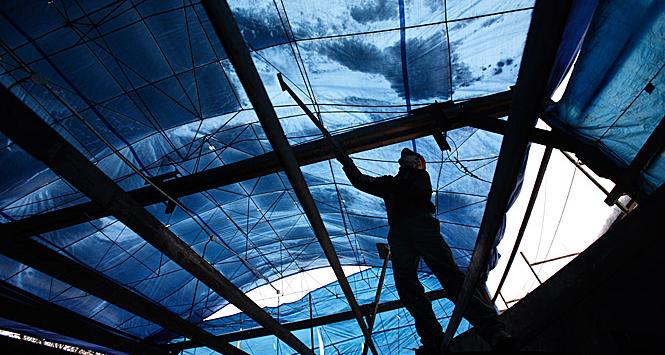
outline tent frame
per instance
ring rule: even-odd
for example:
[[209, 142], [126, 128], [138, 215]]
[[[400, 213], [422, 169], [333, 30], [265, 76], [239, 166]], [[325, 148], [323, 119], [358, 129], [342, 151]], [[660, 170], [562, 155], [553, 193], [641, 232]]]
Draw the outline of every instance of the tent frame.
[[[91, 197], [92, 201], [0, 225], [0, 253], [127, 310], [132, 313], [193, 340], [163, 347], [172, 350], [204, 345], [226, 353], [243, 353], [228, 342], [274, 334], [301, 353], [312, 353], [291, 331], [356, 318], [367, 339], [371, 341], [363, 317], [370, 314], [375, 304], [358, 305], [352, 294], [345, 293], [353, 310], [291, 323], [279, 324], [145, 210], [144, 206], [166, 201], [166, 197], [151, 185], [127, 192], [122, 190], [13, 95], [2, 88], [3, 120], [0, 130], [83, 192]], [[534, 53], [532, 42], [558, 43], [568, 7], [558, 8], [561, 3], [537, 1], [518, 82], [514, 90], [456, 103], [433, 104], [414, 111], [402, 118], [370, 125], [334, 135], [335, 139], [351, 154], [462, 127], [472, 127], [505, 135], [476, 249], [460, 300], [462, 306], [455, 309], [447, 333], [454, 334], [455, 324], [471, 286], [475, 286], [479, 270], [486, 268], [486, 258], [474, 256], [487, 253], [493, 242], [498, 221], [505, 212], [507, 198], [523, 160], [526, 144], [532, 142], [574, 153], [617, 183], [617, 191], [626, 191], [638, 201], [647, 199], [635, 182], [640, 170], [661, 149], [665, 129], [661, 123], [628, 168], [632, 173], [628, 179], [597, 147], [589, 146], [555, 128], [549, 131], [534, 128], [531, 123], [542, 110], [543, 87], [549, 73], [551, 48], [545, 53]], [[256, 320], [263, 327], [215, 336], [189, 322], [160, 305], [81, 264], [48, 248], [30, 237], [93, 220], [113, 214], [152, 244], [176, 261], [184, 261], [189, 272]], [[259, 100], [253, 104], [275, 151], [238, 162], [158, 183], [159, 187], [176, 198], [282, 171], [283, 166], [303, 206], [333, 268], [339, 271], [341, 267], [304, 180], [299, 167], [333, 158], [332, 149], [324, 138], [292, 147], [287, 142], [267, 95], [260, 79], [225, 1], [204, 1], [204, 6], [223, 44], [231, 54], [231, 59], [251, 100]], [[403, 307], [399, 300], [378, 304], [378, 313]], [[104, 180], [103, 187], [77, 180], [81, 170], [85, 179], [92, 181]], [[64, 148], [74, 159], [65, 163], [58, 161]], [[10, 135], [7, 130], [17, 128], [13, 121], [31, 121]], [[427, 294], [433, 299], [445, 297], [444, 291]], [[56, 306], [43, 300], [38, 306], [50, 309]], [[114, 337], [110, 336], [95, 342], [103, 346]], [[220, 31], [229, 22], [236, 32]], [[101, 190], [106, 188], [113, 190], [112, 198]], [[349, 283], [336, 272], [342, 286]], [[54, 140], [35, 139], [43, 134]], [[515, 115], [530, 123], [516, 122]], [[510, 113], [508, 122], [498, 119]], [[85, 341], [86, 334], [73, 335]], [[548, 40], [534, 38], [548, 35]], [[132, 219], [132, 212], [142, 217]], [[543, 17], [544, 7], [550, 8]]]

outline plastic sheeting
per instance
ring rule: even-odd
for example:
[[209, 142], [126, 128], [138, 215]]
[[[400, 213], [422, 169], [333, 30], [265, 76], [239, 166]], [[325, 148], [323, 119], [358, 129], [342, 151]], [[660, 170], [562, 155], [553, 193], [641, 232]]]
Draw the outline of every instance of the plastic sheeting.
[[[176, 170], [183, 176], [258, 155], [271, 149], [243, 90], [199, 3], [191, 1], [3, 1], [0, 5], [0, 81], [126, 190], [142, 187], [145, 183], [79, 122], [71, 107], [149, 177]], [[330, 131], [337, 132], [406, 115], [410, 109], [438, 101], [458, 101], [503, 91], [515, 83], [531, 14], [532, 2], [399, 0], [391, 1], [229, 1], [290, 143], [299, 144], [321, 135], [277, 84], [276, 73], [283, 73], [287, 82], [317, 111]], [[244, 291], [304, 270], [328, 265], [284, 174], [278, 173], [190, 195], [180, 200], [219, 236], [213, 243], [182, 210], [166, 215], [162, 204], [147, 209]], [[33, 237], [38, 241], [102, 273], [196, 323], [227, 304], [223, 300], [111, 216]], [[442, 231], [462, 269], [468, 265], [496, 163], [501, 136], [465, 127], [447, 134], [453, 150], [442, 153], [430, 137], [360, 153], [352, 156], [363, 171], [375, 175], [396, 173], [399, 152], [403, 146], [415, 147], [427, 160]], [[374, 243], [385, 242], [387, 226], [383, 201], [352, 189], [336, 161], [325, 161], [302, 168], [343, 265], [381, 266]], [[5, 166], [0, 183], [0, 219], [3, 223], [87, 201], [84, 196], [4, 137], [0, 136], [0, 162]], [[76, 294], [58, 304], [142, 338], [151, 335], [167, 341], [171, 336], [159, 327], [3, 257], [0, 275], [6, 281], [56, 303], [63, 292]], [[370, 302], [373, 293], [370, 284], [356, 289], [360, 303]], [[351, 321], [339, 325], [338, 342], [356, 331]], [[216, 320], [228, 332], [241, 326], [229, 320]], [[289, 306], [298, 317], [308, 306], [298, 301]], [[332, 302], [333, 296], [323, 291], [316, 303]], [[53, 294], [48, 285], [55, 282], [62, 290]], [[387, 284], [385, 294], [395, 293], [393, 284]], [[386, 336], [399, 334], [385, 326]], [[343, 302], [329, 310], [342, 310]]]
[[[663, 92], [665, 59], [665, 4], [661, 1], [609, 1], [599, 1], [566, 92], [560, 102], [552, 110], [548, 122], [564, 129], [598, 147], [620, 167], [627, 167], [655, 128], [662, 121], [665, 96]], [[662, 154], [658, 154], [641, 172], [643, 189], [649, 194], [665, 182], [665, 159]], [[649, 90], [649, 84], [655, 89]]]

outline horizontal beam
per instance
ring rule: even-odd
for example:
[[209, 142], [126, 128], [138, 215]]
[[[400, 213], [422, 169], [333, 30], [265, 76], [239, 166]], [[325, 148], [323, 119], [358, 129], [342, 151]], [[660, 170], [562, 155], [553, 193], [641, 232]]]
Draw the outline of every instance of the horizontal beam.
[[[270, 329], [283, 341], [293, 347], [304, 346], [295, 336], [281, 327], [279, 323], [186, 243], [167, 228], [104, 173], [46, 123], [24, 103], [5, 88], [0, 88], [0, 115], [3, 119], [0, 131], [29, 154], [42, 162], [78, 190], [106, 209], [122, 223], [147, 242], [207, 286], [214, 292], [234, 305], [260, 324]], [[245, 353], [228, 344], [214, 344], [219, 352], [230, 353]]]
[[192, 339], [199, 339], [209, 347], [213, 349], [224, 349], [229, 345], [218, 340], [214, 336], [182, 318], [168, 309], [149, 299], [132, 291], [86, 266], [78, 263], [32, 239], [12, 239], [0, 234], [0, 253], [22, 264], [49, 275], [82, 291], [90, 294], [176, 333]]
[[[333, 314], [282, 324], [289, 330], [294, 331], [316, 327], [354, 319], [355, 317], [352, 311], [346, 311]], [[235, 342], [270, 335], [270, 334], [265, 328], [253, 328], [225, 334], [217, 336], [219, 339], [228, 342]], [[377, 308], [377, 314], [403, 308], [404, 306], [401, 300], [397, 299], [379, 304]], [[170, 344], [165, 347], [171, 350], [180, 351], [201, 346], [193, 341], [184, 341], [179, 343]], [[426, 293], [428, 299], [432, 301], [448, 297], [445, 290], [440, 289], [438, 290], [430, 291]], [[374, 303], [360, 305], [360, 309], [364, 317], [369, 317], [373, 314], [375, 305]]]
[[112, 328], [106, 325], [80, 315], [63, 307], [46, 301], [3, 281], [0, 281], [0, 317], [69, 337], [108, 348], [128, 353], [165, 354], [169, 352], [153, 344], [148, 344], [135, 337]]
[[[364, 151], [430, 135], [436, 127], [446, 131], [468, 126], [471, 122], [476, 127], [498, 133], [502, 133], [506, 123], [498, 118], [508, 115], [511, 96], [511, 91], [499, 93], [454, 104], [436, 104], [412, 111], [411, 115], [398, 119], [377, 123], [334, 135], [334, 139], [350, 153]], [[281, 166], [274, 152], [269, 152], [255, 157], [166, 181], [158, 185], [171, 196], [176, 198], [282, 171]], [[0, 233], [16, 236], [32, 236], [94, 220], [111, 215], [103, 207], [93, 202], [87, 202], [0, 225]], [[322, 138], [293, 147], [293, 152], [300, 166], [327, 160], [334, 157], [333, 151], [327, 140]], [[132, 199], [145, 206], [166, 201], [165, 197], [152, 186], [146, 186], [128, 192]], [[546, 130], [541, 135], [546, 136]]]

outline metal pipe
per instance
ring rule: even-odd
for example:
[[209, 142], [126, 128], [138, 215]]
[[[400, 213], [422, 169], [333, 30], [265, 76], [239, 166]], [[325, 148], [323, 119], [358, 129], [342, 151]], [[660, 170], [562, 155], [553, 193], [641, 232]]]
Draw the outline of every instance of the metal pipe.
[[580, 254], [579, 252], [577, 253], [573, 253], [557, 257], [544, 260], [532, 263], [531, 262], [531, 266], [535, 266], [550, 262], [558, 260], [576, 256]]
[[[389, 248], [385, 255], [381, 271], [377, 288], [373, 304], [374, 304], [373, 310], [370, 316], [368, 323], [368, 330], [370, 334], [372, 333], [379, 307], [380, 298], [388, 265], [390, 258], [391, 254]], [[363, 347], [362, 355], [366, 355], [368, 347], [365, 344]], [[377, 248], [379, 245], [377, 243]]]
[[[571, 154], [567, 152], [561, 151], [562, 154], [574, 165], [597, 187], [608, 197], [611, 193], [593, 176], [585, 169], [584, 169], [583, 165], [578, 162]], [[613, 203], [625, 214], [629, 212], [627, 208], [622, 205], [618, 200]]]
[[[321, 246], [326, 257], [355, 316], [359, 326], [373, 354], [378, 355], [367, 328], [352, 290], [346, 277], [317, 207], [307, 185], [286, 137], [264, 86], [253, 62], [247, 46], [228, 5], [225, 0], [203, 0], [202, 4], [220, 41], [224, 48], [252, 104], [261, 125], [271, 145], [277, 156]], [[298, 351], [305, 353], [312, 353], [307, 347], [294, 336], [291, 337], [299, 343], [288, 344]]]
[[504, 284], [515, 258], [523, 237], [535, 204], [549, 162], [554, 148], [547, 147], [544, 152], [537, 175], [535, 180], [533, 189], [526, 208], [525, 213], [512, 250], [505, 269], [491, 302], [495, 302]]
[[[308, 293], [309, 307], [309, 312], [310, 320], [312, 320], [313, 316], [312, 300], [311, 291]], [[314, 343], [314, 326], [310, 327], [310, 333], [311, 349], [313, 353], [315, 348]]]
[[277, 76], [280, 86], [283, 91], [287, 91], [292, 98], [296, 103], [305, 113], [315, 125], [322, 133], [324, 137], [334, 148], [334, 152], [337, 158], [348, 158], [348, 154], [346, 152], [338, 142], [332, 136], [322, 123], [311, 111], [305, 104], [285, 82], [282, 73], [278, 73]]

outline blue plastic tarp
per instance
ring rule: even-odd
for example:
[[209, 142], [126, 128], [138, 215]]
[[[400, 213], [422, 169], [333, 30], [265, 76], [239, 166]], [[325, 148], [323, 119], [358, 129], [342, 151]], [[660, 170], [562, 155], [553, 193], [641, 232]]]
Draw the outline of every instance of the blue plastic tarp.
[[[121, 1], [50, 2], [36, 1], [3, 1], [0, 5], [0, 81], [125, 190], [143, 187], [146, 182], [113, 154], [115, 148], [149, 177], [177, 170], [183, 176], [270, 152], [270, 146], [245, 93], [200, 4], [195, 1]], [[406, 115], [413, 108], [436, 102], [465, 100], [507, 90], [516, 80], [534, 2], [397, 0], [393, 1], [264, 1], [230, 1], [236, 20], [252, 52], [253, 59], [290, 142], [296, 145], [322, 136], [278, 84], [275, 74], [282, 73], [286, 80], [335, 133]], [[182, 209], [166, 215], [162, 204], [147, 207], [149, 211], [245, 292], [300, 271], [329, 266], [283, 172], [188, 195], [179, 200], [217, 234], [214, 243]], [[37, 241], [90, 267], [197, 324], [227, 303], [111, 216], [96, 220], [32, 237]], [[395, 174], [400, 148], [412, 147], [425, 156], [435, 192], [433, 198], [443, 234], [462, 270], [468, 266], [501, 144], [501, 136], [467, 127], [447, 133], [453, 151], [442, 152], [430, 136], [353, 155], [361, 170], [374, 175]], [[381, 266], [374, 244], [386, 241], [387, 223], [382, 201], [353, 189], [335, 160], [301, 167], [343, 265]], [[84, 202], [88, 199], [9, 140], [0, 135], [0, 162], [4, 168], [0, 185], [0, 221], [5, 223]], [[0, 278], [48, 300], [137, 336], [159, 335], [164, 342], [173, 336], [157, 326], [3, 257]], [[338, 343], [357, 331], [352, 321], [336, 326]], [[370, 301], [374, 289], [370, 283], [356, 289], [361, 303]], [[403, 337], [394, 319], [384, 327], [385, 336]], [[113, 146], [111, 150], [81, 123], [83, 118]], [[299, 301], [289, 306], [296, 320], [309, 306]], [[334, 302], [331, 294], [317, 293], [317, 303]], [[239, 330], [240, 325], [229, 321], [223, 331]], [[45, 285], [56, 283], [61, 291], [54, 292]], [[385, 294], [394, 293], [394, 285], [388, 283]]]
[[[609, 1], [599, 1], [566, 92], [560, 102], [553, 107], [547, 121], [560, 127], [600, 149], [619, 167], [626, 168], [663, 118], [663, 109], [665, 105], [665, 96], [663, 92], [665, 59], [665, 4], [661, 1]], [[652, 192], [665, 182], [665, 159], [657, 152], [653, 160], [641, 170], [641, 188], [648, 193]]]

